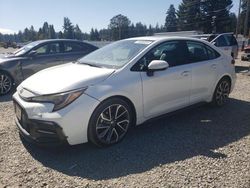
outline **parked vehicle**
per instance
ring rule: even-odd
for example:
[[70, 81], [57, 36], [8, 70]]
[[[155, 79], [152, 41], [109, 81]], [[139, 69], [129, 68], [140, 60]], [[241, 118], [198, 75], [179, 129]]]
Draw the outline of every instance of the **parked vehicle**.
[[14, 85], [20, 84], [23, 80], [27, 78], [33, 74], [43, 69], [53, 66], [74, 61], [83, 56], [97, 49], [98, 48], [90, 44], [75, 40], [42, 40], [33, 42], [26, 45], [18, 50], [12, 54], [5, 57], [0, 57], [0, 95], [4, 95], [8, 93], [13, 89]]
[[244, 46], [243, 53], [241, 57], [241, 60], [244, 61], [249, 61], [250, 59], [250, 39], [248, 39], [245, 44]]
[[13, 96], [16, 115], [16, 123], [22, 135], [29, 140], [41, 144], [67, 143], [71, 145], [84, 143], [89, 141], [99, 146], [108, 146], [120, 142], [126, 135], [130, 126], [140, 124], [152, 118], [187, 107], [196, 103], [207, 102], [219, 106], [224, 105], [234, 87], [236, 78], [233, 58], [226, 55], [206, 41], [192, 38], [170, 37], [139, 37], [115, 42], [89, 54], [76, 62], [51, 68], [41, 71], [22, 82]]
[[233, 34], [234, 33], [224, 33], [222, 34], [207, 34], [197, 35], [193, 36], [193, 37], [201, 39], [206, 40], [211, 43], [213, 44], [222, 50], [227, 54], [232, 56], [233, 58], [237, 58], [238, 56], [238, 52], [239, 48], [238, 43], [236, 39]]

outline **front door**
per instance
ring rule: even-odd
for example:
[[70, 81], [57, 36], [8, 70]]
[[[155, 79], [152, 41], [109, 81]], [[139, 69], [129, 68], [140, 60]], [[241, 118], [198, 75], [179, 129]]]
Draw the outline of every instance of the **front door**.
[[149, 52], [141, 59], [139, 63], [147, 66], [152, 60], [164, 60], [169, 63], [169, 69], [162, 71], [155, 71], [153, 75], [149, 76], [146, 72], [141, 72], [141, 76], [143, 89], [144, 116], [148, 118], [154, 117], [162, 114], [182, 108], [189, 105], [189, 99], [191, 84], [191, 69], [186, 60], [187, 50], [186, 43], [182, 41], [170, 41], [162, 44], [158, 46]]
[[23, 62], [22, 63], [22, 70], [24, 79], [28, 78], [28, 77], [37, 72], [46, 68], [58, 65], [64, 63], [64, 57], [62, 52], [61, 54], [61, 49], [60, 42], [53, 42], [45, 44], [44, 44], [34, 49], [36, 52], [37, 53], [29, 57]]

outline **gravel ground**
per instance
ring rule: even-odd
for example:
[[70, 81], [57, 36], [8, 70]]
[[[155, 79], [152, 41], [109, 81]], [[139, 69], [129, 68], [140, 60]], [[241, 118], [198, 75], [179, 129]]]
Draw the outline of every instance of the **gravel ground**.
[[247, 73], [247, 63], [238, 62], [236, 67], [238, 80], [234, 91], [231, 95], [230, 103], [221, 108], [214, 108], [207, 105], [179, 113], [132, 129], [122, 143], [105, 149], [99, 149], [89, 144], [70, 147], [49, 149], [41, 148], [28, 144], [20, 138], [13, 120], [14, 114], [10, 95], [0, 98], [0, 187], [234, 187], [250, 187], [250, 77]]

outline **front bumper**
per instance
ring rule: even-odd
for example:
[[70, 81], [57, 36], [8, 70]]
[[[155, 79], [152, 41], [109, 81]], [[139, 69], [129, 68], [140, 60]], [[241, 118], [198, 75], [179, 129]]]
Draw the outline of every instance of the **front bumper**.
[[[68, 145], [68, 143], [66, 137], [63, 133], [61, 128], [59, 126], [52, 122], [44, 122], [40, 121], [28, 120], [25, 122], [21, 122], [16, 118], [15, 117], [15, 121], [21, 135], [24, 139], [30, 142], [43, 146], [53, 146], [64, 145]], [[26, 127], [23, 126], [25, 125]]]
[[67, 143], [70, 145], [82, 144], [88, 142], [88, 137], [87, 133], [89, 120], [94, 110], [100, 102], [93, 98], [83, 94], [75, 101], [66, 107], [58, 111], [53, 112], [53, 104], [45, 103], [37, 103], [27, 102], [22, 99], [16, 92], [13, 97], [14, 104], [18, 105], [22, 111], [21, 115], [15, 117], [17, 125], [21, 133], [24, 137], [30, 141], [38, 143], [47, 143], [52, 145], [56, 144]]

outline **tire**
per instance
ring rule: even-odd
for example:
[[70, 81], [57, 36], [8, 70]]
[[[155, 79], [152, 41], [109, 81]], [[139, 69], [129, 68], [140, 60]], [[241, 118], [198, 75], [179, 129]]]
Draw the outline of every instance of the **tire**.
[[0, 71], [0, 96], [1, 96], [5, 95], [11, 92], [13, 88], [13, 80], [12, 78], [8, 73], [4, 71]]
[[227, 78], [222, 78], [217, 85], [215, 90], [214, 92], [212, 104], [215, 106], [220, 107], [226, 104], [228, 101], [229, 96], [231, 88], [231, 83], [229, 79]]
[[88, 127], [88, 140], [97, 146], [101, 147], [105, 147], [113, 145], [118, 143], [124, 138], [128, 131], [128, 130], [132, 123], [132, 111], [130, 106], [123, 100], [119, 98], [112, 98], [103, 102], [96, 108], [91, 117], [90, 120]]

